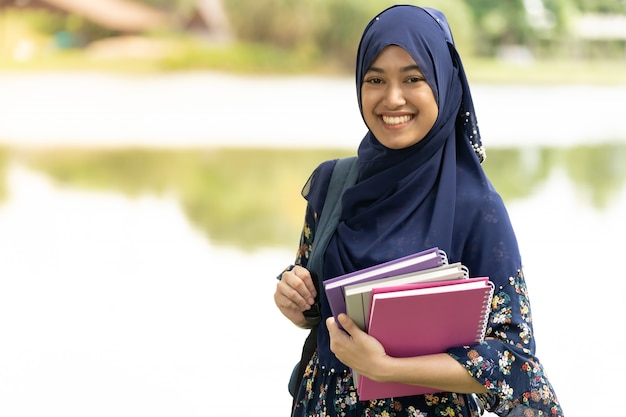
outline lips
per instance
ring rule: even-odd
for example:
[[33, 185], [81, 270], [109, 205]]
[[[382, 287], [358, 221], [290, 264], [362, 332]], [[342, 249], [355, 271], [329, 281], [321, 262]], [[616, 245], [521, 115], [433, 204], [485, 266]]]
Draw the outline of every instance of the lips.
[[388, 116], [382, 115], [382, 119], [385, 124], [390, 125], [396, 125], [406, 123], [412, 119], [413, 115], [392, 116]]

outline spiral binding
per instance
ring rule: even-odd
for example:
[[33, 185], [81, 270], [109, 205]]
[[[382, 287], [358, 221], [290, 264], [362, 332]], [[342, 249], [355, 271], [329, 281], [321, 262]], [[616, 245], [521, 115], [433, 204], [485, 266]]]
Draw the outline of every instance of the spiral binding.
[[439, 262], [439, 265], [444, 265], [449, 263], [449, 261], [446, 252], [443, 250], [439, 249], [438, 252], [441, 258]]
[[484, 340], [486, 331], [488, 324], [491, 311], [491, 301], [494, 294], [494, 285], [491, 281], [487, 281], [487, 283], [490, 287], [489, 293], [485, 295], [483, 307], [485, 313], [483, 319], [479, 324], [480, 327], [477, 331], [476, 340], [477, 338], [478, 343], [482, 343]]
[[464, 276], [469, 278], [469, 270], [467, 266], [463, 265], [460, 266], [460, 267], [463, 272], [464, 272]]

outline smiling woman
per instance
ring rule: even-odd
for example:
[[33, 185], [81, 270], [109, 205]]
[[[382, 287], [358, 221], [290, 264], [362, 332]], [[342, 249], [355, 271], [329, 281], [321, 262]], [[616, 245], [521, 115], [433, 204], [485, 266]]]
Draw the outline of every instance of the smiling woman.
[[385, 48], [366, 72], [361, 90], [361, 104], [363, 116], [366, 123], [381, 143], [391, 149], [401, 149], [412, 145], [418, 142], [430, 131], [438, 116], [438, 105], [432, 89], [426, 80], [419, 67], [406, 50], [398, 46], [391, 45]]
[[[361, 417], [373, 415], [478, 417], [485, 409], [500, 415], [563, 416], [562, 409], [543, 365], [536, 354], [530, 303], [517, 239], [507, 209], [481, 166], [485, 158], [471, 90], [444, 14], [436, 10], [400, 4], [381, 11], [366, 26], [357, 50], [356, 81], [359, 109], [368, 129], [358, 147], [355, 181], [342, 190], [340, 209], [328, 212], [327, 201], [339, 187], [334, 173], [344, 160], [332, 159], [318, 164], [301, 191], [306, 203], [305, 219], [295, 261], [279, 274], [273, 301], [284, 317], [296, 326], [312, 329], [302, 350], [300, 381], [293, 391], [292, 417], [334, 416]], [[347, 314], [333, 315], [322, 282], [433, 248], [443, 250], [451, 263], [460, 262], [476, 277], [488, 277], [495, 289], [484, 342], [452, 346], [424, 355], [393, 356], [385, 344], [357, 326]], [[360, 399], [355, 373], [362, 379], [427, 387], [429, 394], [405, 395]], [[318, 324], [308, 322], [307, 313], [318, 305], [322, 316]], [[323, 227], [338, 212], [336, 229]], [[331, 236], [321, 256], [317, 250]]]

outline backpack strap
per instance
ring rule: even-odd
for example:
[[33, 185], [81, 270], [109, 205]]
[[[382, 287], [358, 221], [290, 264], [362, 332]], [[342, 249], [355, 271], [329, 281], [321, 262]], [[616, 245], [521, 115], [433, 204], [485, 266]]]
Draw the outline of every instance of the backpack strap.
[[[316, 228], [313, 243], [313, 247], [307, 263], [307, 268], [319, 277], [323, 276], [323, 268], [324, 254], [328, 244], [337, 227], [341, 213], [341, 198], [345, 189], [355, 184], [358, 172], [357, 156], [342, 158], [337, 161], [332, 173], [326, 197], [321, 214], [320, 220]], [[318, 283], [318, 292], [321, 288], [320, 283]]]
[[[341, 197], [345, 189], [356, 183], [358, 172], [357, 156], [339, 159], [332, 172], [329, 186], [319, 222], [316, 228], [312, 250], [307, 263], [307, 268], [312, 274], [318, 293], [317, 302], [323, 289], [321, 283], [314, 277], [322, 277], [324, 256], [328, 244], [338, 225], [341, 212]], [[311, 330], [304, 343], [300, 360], [294, 368], [288, 386], [289, 390], [295, 402], [295, 398], [302, 382], [304, 372], [309, 361], [317, 347], [317, 337], [318, 323], [311, 328]]]

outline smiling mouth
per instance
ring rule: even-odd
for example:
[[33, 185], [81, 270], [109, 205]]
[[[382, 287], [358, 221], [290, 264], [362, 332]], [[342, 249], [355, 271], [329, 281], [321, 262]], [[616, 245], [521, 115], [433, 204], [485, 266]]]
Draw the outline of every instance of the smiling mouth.
[[413, 115], [393, 116], [387, 116], [383, 115], [381, 117], [384, 123], [388, 125], [397, 125], [401, 124], [406, 123], [412, 119], [413, 119]]

